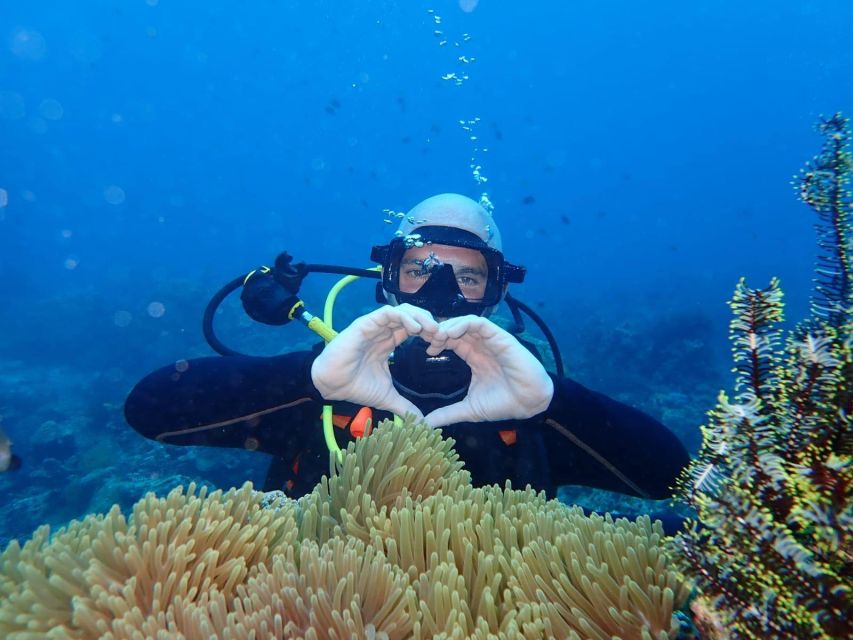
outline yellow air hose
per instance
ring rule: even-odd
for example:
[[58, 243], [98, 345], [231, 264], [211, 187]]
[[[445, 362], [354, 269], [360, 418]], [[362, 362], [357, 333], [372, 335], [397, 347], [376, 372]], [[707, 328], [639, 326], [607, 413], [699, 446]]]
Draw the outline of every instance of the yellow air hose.
[[[338, 295], [344, 287], [359, 279], [359, 276], [347, 275], [339, 280], [330, 290], [327, 296], [324, 307], [323, 320], [315, 317], [308, 322], [308, 327], [320, 335], [328, 343], [338, 334], [333, 328], [333, 310]], [[334, 453], [338, 462], [342, 461], [342, 452], [335, 438], [333, 420], [333, 407], [327, 404], [323, 406], [322, 415], [324, 438], [328, 449]], [[402, 424], [402, 419], [394, 415], [394, 422], [397, 426]], [[382, 267], [376, 266], [369, 269], [375, 271], [380, 271]]]

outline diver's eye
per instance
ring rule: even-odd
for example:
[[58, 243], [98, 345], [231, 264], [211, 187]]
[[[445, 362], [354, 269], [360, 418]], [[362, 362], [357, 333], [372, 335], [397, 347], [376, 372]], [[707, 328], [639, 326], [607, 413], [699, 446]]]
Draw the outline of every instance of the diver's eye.
[[426, 270], [422, 269], [412, 268], [404, 271], [404, 274], [406, 277], [415, 279], [428, 277], [431, 274]]
[[461, 276], [457, 278], [457, 282], [462, 286], [470, 287], [479, 286], [480, 282], [476, 279], [468, 276]]

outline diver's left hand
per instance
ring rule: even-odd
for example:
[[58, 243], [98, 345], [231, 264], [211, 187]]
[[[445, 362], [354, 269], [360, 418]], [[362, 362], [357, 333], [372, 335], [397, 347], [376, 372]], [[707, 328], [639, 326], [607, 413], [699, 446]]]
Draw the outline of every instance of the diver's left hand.
[[470, 315], [440, 322], [441, 331], [432, 339], [427, 354], [436, 355], [445, 349], [451, 349], [467, 362], [473, 373], [467, 396], [459, 402], [433, 411], [424, 418], [430, 426], [436, 427], [463, 422], [481, 422], [529, 418], [545, 410], [550, 404], [554, 391], [553, 382], [540, 362], [510, 334], [486, 318]]
[[358, 318], [336, 336], [313, 362], [311, 369], [312, 382], [324, 400], [342, 400], [392, 412], [400, 416], [412, 414], [420, 419], [422, 413], [412, 402], [401, 396], [394, 386], [389, 369], [388, 356], [392, 351], [410, 336], [417, 335], [430, 342], [434, 337], [443, 338], [438, 324], [429, 312], [408, 304], [402, 304], [397, 306], [384, 306]]

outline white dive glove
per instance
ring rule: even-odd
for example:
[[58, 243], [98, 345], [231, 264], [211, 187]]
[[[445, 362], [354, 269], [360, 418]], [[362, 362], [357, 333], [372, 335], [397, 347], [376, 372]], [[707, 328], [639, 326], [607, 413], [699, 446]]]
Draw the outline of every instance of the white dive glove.
[[470, 365], [472, 377], [467, 397], [456, 403], [433, 411], [424, 418], [429, 425], [436, 427], [463, 422], [480, 422], [529, 418], [545, 410], [550, 404], [554, 391], [553, 382], [540, 362], [510, 334], [486, 318], [470, 315], [446, 320], [440, 324], [440, 329], [431, 339], [423, 338], [432, 344], [426, 352], [430, 355], [436, 355], [444, 349], [451, 349]]
[[311, 375], [314, 385], [325, 400], [341, 400], [388, 411], [400, 416], [412, 414], [421, 419], [422, 413], [414, 404], [400, 395], [394, 387], [389, 368], [388, 359], [392, 351], [410, 336], [418, 336], [430, 343], [439, 331], [439, 326], [429, 312], [409, 304], [402, 304], [395, 307], [385, 306], [358, 318], [330, 342], [312, 364]]

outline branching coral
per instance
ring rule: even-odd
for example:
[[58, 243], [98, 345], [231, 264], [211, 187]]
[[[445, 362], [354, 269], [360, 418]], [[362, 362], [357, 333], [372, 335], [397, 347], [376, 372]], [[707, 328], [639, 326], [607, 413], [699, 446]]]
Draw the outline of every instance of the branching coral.
[[296, 502], [254, 492], [249, 485], [223, 494], [176, 490], [163, 500], [150, 495], [138, 503], [127, 520], [116, 507], [107, 516], [91, 516], [50, 536], [44, 527], [23, 548], [14, 542], [0, 557], [0, 636], [14, 640], [55, 639], [330, 638], [522, 638], [665, 639], [677, 635], [673, 612], [686, 601], [687, 590], [663, 553], [661, 526], [644, 518], [631, 522], [586, 515], [526, 488], [473, 487], [449, 441], [427, 426], [409, 422], [399, 427], [388, 421], [349, 446], [341, 463], [331, 460], [331, 472], [311, 494]]
[[851, 299], [853, 284], [850, 258], [853, 161], [849, 149], [848, 120], [836, 114], [818, 125], [826, 141], [821, 152], [803, 171], [798, 185], [802, 200], [818, 212], [820, 253], [811, 317], [782, 339], [782, 292], [775, 278], [767, 289], [751, 290], [741, 280], [730, 303], [734, 316], [731, 326], [736, 377], [734, 399], [722, 393], [716, 409], [710, 412], [700, 452], [679, 480], [680, 496], [698, 511], [698, 522], [677, 539], [682, 570], [694, 579], [705, 599], [698, 604], [704, 618], [718, 618], [713, 637], [758, 638], [837, 638], [853, 636], [853, 602], [851, 598], [853, 507], [853, 439], [851, 435], [853, 360], [851, 353]]

